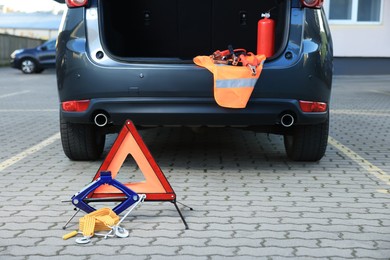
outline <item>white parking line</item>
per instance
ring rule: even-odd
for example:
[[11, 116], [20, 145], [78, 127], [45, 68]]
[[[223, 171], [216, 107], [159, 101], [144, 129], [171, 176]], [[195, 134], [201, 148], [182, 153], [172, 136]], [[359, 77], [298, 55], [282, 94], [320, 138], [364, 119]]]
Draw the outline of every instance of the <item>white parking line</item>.
[[30, 92], [29, 90], [25, 90], [25, 91], [16, 92], [2, 95], [1, 94], [0, 98], [4, 98], [17, 95], [29, 93]]
[[363, 111], [343, 110], [339, 109], [341, 110], [331, 110], [330, 113], [333, 114], [342, 114], [355, 115], [359, 115], [376, 116], [380, 116], [389, 117], [390, 115], [390, 114], [388, 110], [384, 110], [368, 111]]
[[34, 146], [33, 146], [14, 156], [7, 160], [0, 163], [0, 172], [16, 163], [30, 155], [37, 152], [42, 149], [53, 143], [59, 139], [60, 139], [60, 133], [57, 133]]
[[[329, 145], [330, 144], [340, 151], [359, 165], [372, 175], [382, 181], [389, 186], [390, 186], [390, 175], [385, 172], [385, 171], [374, 165], [370, 162], [359, 155], [349, 148], [342, 144], [340, 142], [329, 136], [328, 141]], [[378, 192], [387, 193], [389, 193], [389, 190], [378, 190]]]

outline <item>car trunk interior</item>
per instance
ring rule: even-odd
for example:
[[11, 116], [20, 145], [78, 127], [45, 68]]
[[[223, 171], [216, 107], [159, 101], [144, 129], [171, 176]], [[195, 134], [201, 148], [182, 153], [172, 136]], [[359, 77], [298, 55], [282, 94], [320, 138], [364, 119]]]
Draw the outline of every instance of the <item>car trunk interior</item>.
[[257, 44], [257, 23], [261, 18], [261, 14], [271, 10], [271, 17], [275, 22], [275, 53], [284, 47], [288, 32], [290, 1], [284, 0], [198, 0], [194, 1], [172, 0], [139, 0], [125, 1], [99, 0], [99, 22], [104, 48], [113, 56], [119, 59], [126, 59], [141, 58], [146, 60], [159, 58], [164, 59], [171, 59], [187, 61], [198, 55], [210, 55], [216, 50], [225, 50], [230, 44], [235, 48], [242, 48], [255, 53]]

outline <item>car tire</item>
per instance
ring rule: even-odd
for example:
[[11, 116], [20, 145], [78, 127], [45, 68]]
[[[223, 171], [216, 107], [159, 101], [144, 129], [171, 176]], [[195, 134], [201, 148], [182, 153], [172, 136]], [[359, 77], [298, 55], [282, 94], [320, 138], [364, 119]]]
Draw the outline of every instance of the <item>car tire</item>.
[[26, 74], [31, 74], [36, 72], [37, 71], [37, 67], [36, 62], [32, 59], [30, 58], [26, 58], [21, 61], [20, 66], [21, 71]]
[[79, 161], [95, 160], [99, 159], [103, 151], [105, 142], [105, 134], [98, 134], [94, 125], [82, 124], [75, 124], [61, 121], [60, 126], [61, 139], [64, 152], [69, 159]]
[[328, 141], [329, 127], [329, 119], [327, 119], [325, 123], [313, 125], [309, 125], [295, 126], [290, 133], [284, 135], [284, 144], [287, 155], [289, 158], [295, 161], [312, 161], [310, 162], [318, 161], [324, 156], [326, 149]]

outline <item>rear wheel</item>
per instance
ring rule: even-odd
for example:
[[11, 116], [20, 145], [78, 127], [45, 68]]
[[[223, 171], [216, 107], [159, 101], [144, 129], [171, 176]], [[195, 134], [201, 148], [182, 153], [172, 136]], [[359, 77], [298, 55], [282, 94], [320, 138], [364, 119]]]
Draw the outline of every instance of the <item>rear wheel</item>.
[[324, 123], [315, 125], [309, 125], [295, 126], [289, 134], [284, 135], [284, 143], [287, 156], [291, 159], [295, 161], [317, 161], [321, 159], [324, 155], [326, 150], [328, 140], [329, 126], [329, 118]]
[[74, 124], [61, 121], [60, 129], [61, 135], [61, 139], [64, 152], [69, 159], [74, 160], [95, 160], [99, 159], [103, 151], [105, 142], [105, 135], [99, 134], [98, 133], [94, 125], [82, 124]]

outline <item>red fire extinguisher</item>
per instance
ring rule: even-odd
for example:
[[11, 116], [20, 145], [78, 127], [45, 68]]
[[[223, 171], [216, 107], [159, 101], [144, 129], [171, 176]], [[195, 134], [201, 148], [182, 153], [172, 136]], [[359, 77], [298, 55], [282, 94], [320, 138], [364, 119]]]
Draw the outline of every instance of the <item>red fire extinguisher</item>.
[[274, 52], [274, 40], [275, 36], [274, 34], [275, 28], [275, 24], [274, 20], [270, 19], [270, 13], [265, 13], [260, 16], [263, 18], [258, 21], [257, 47], [257, 54], [259, 55], [264, 54], [267, 58], [273, 56]]

